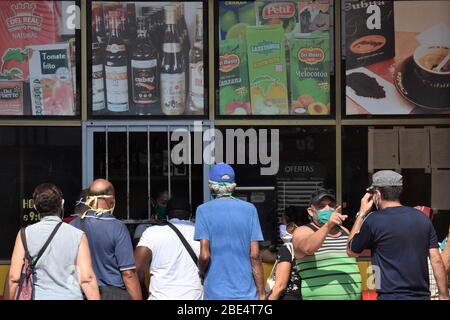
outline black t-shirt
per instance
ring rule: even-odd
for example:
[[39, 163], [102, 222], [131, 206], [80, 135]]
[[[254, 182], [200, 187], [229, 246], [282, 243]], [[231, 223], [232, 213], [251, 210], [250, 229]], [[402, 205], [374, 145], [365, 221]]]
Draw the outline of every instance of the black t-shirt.
[[281, 262], [287, 262], [291, 263], [291, 275], [287, 287], [284, 292], [279, 299], [291, 298], [295, 298], [301, 301], [301, 281], [296, 269], [295, 258], [293, 259], [292, 255], [286, 245], [282, 245], [278, 251], [278, 255], [277, 259]]
[[429, 282], [429, 274], [427, 258], [431, 248], [438, 248], [437, 236], [430, 219], [419, 210], [409, 207], [399, 206], [401, 207], [393, 207], [370, 213], [364, 221], [359, 231], [350, 242], [350, 250], [359, 253], [369, 248], [372, 252], [372, 263], [374, 270], [375, 283], [377, 287], [378, 299], [430, 299]]

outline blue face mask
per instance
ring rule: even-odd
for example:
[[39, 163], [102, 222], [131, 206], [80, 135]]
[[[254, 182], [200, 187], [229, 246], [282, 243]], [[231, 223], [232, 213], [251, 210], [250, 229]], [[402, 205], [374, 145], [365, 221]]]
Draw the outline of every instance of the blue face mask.
[[333, 209], [323, 209], [325, 210], [321, 210], [317, 211], [318, 221], [319, 223], [323, 225], [329, 220], [331, 215], [335, 210]]

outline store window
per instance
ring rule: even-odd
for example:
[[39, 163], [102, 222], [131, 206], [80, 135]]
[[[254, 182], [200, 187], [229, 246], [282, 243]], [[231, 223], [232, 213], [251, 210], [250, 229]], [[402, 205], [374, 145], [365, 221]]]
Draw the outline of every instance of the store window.
[[154, 1], [90, 1], [87, 20], [91, 26], [88, 31], [88, 53], [89, 67], [88, 86], [89, 96], [88, 109], [91, 117], [101, 118], [124, 117], [130, 118], [159, 117], [205, 117], [208, 113], [207, 103], [208, 81], [208, 72], [204, 72], [204, 66], [208, 66], [205, 54], [208, 50], [207, 16], [208, 17], [207, 1], [168, 1], [164, 2]]
[[[336, 183], [336, 163], [335, 126], [318, 126], [292, 127], [286, 126], [284, 127], [220, 127], [226, 148], [224, 154], [234, 153], [234, 161], [227, 160], [235, 170], [237, 187], [235, 196], [253, 203], [257, 208], [265, 242], [275, 244], [278, 240], [278, 226], [280, 222], [281, 215], [288, 207], [293, 206], [300, 210], [308, 206], [311, 193], [321, 187], [335, 189]], [[276, 163], [277, 170], [272, 174], [266, 176], [261, 169], [270, 165], [260, 163], [261, 158], [265, 155], [266, 150], [261, 151], [261, 143], [267, 146], [271, 168]], [[235, 137], [242, 137], [237, 130], [243, 130], [247, 135], [246, 141]], [[267, 130], [269, 138], [264, 142], [263, 130]], [[278, 130], [279, 140], [272, 134], [273, 130]], [[258, 154], [256, 163], [250, 164], [255, 155]], [[238, 162], [240, 157], [246, 158], [244, 163]], [[233, 151], [229, 150], [230, 146], [234, 146]], [[255, 144], [254, 136], [258, 140]], [[277, 152], [277, 157], [272, 153]]]
[[440, 241], [448, 234], [448, 228], [450, 221], [450, 203], [448, 199], [448, 191], [446, 187], [450, 182], [450, 128], [435, 126], [428, 127], [418, 126], [395, 127], [389, 126], [347, 126], [343, 127], [342, 156], [343, 170], [342, 174], [343, 188], [343, 198], [347, 204], [347, 212], [350, 217], [349, 222], [351, 226], [355, 214], [359, 209], [360, 201], [371, 181], [372, 173], [382, 169], [395, 170], [403, 175], [403, 192], [401, 200], [402, 204], [408, 206], [426, 206], [432, 209], [435, 217], [433, 221]]
[[0, 127], [0, 182], [0, 196], [2, 207], [2, 222], [0, 226], [0, 260], [10, 260], [16, 235], [20, 227], [39, 221], [40, 217], [33, 208], [32, 195], [34, 189], [38, 184], [46, 182], [53, 183], [60, 187], [64, 195], [65, 201], [64, 211], [66, 216], [71, 214], [76, 200], [81, 190], [81, 132], [79, 128], [53, 127]]
[[66, 118], [80, 116], [80, 58], [79, 1], [0, 1], [0, 10], [0, 117], [21, 118], [39, 118], [46, 117], [51, 118], [62, 117]]
[[334, 94], [334, 55], [333, 42], [334, 24], [333, 20], [334, 10], [334, 1], [330, 0], [258, 1], [217, 1], [216, 14], [218, 20], [216, 50], [220, 54], [216, 63], [217, 93], [216, 102], [218, 114], [222, 116], [247, 116], [268, 117], [273, 116], [291, 118], [295, 116], [314, 117], [325, 117], [334, 114], [333, 98]]
[[[114, 212], [116, 217], [130, 223], [142, 220], [152, 220], [159, 219], [154, 207], [161, 193], [166, 192], [169, 197], [189, 199], [194, 215], [197, 206], [203, 203], [203, 166], [199, 164], [175, 164], [168, 159], [168, 132], [129, 132], [127, 137], [127, 132], [95, 132], [93, 137], [94, 145], [93, 168], [94, 179], [106, 177], [114, 186], [116, 194], [116, 208]], [[191, 133], [191, 146], [193, 149], [194, 134]], [[170, 141], [170, 150], [174, 149], [175, 142]]]
[[450, 63], [448, 59], [450, 51], [450, 1], [390, 1], [346, 0], [343, 3], [343, 56], [345, 60], [345, 73], [346, 90], [344, 115], [355, 117], [400, 115], [411, 117], [450, 114]]

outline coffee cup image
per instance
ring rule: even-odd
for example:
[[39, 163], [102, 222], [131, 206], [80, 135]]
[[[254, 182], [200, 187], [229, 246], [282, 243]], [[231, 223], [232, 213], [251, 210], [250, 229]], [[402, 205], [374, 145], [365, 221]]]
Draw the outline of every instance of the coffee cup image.
[[420, 107], [432, 109], [450, 109], [450, 48], [445, 45], [428, 45], [417, 47], [412, 55], [398, 66], [394, 78], [394, 82], [397, 88], [404, 97]]
[[432, 88], [430, 89], [449, 91], [450, 89], [450, 48], [446, 46], [435, 45], [433, 46], [421, 46], [416, 49], [413, 56], [414, 65], [416, 66], [416, 74], [426, 88]]

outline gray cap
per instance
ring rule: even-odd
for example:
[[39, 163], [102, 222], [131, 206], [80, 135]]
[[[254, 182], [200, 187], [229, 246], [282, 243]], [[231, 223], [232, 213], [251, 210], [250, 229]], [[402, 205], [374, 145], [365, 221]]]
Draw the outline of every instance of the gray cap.
[[376, 172], [372, 177], [372, 184], [368, 189], [367, 187], [366, 191], [371, 191], [375, 187], [382, 187], [401, 186], [403, 185], [402, 176], [402, 175], [394, 171], [390, 170], [383, 170]]
[[316, 190], [311, 196], [310, 203], [311, 206], [312, 204], [314, 205], [318, 204], [324, 197], [327, 197], [334, 201], [336, 201], [336, 199], [333, 191], [328, 189], [318, 189], [320, 190]]

